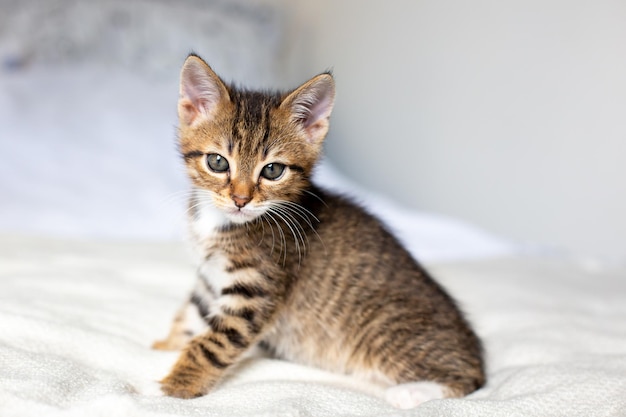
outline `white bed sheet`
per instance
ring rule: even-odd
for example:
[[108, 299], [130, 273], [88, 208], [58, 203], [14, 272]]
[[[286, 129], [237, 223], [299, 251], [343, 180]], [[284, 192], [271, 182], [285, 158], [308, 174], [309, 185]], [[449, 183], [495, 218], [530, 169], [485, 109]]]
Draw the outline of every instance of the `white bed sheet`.
[[464, 399], [434, 400], [407, 412], [393, 409], [360, 382], [307, 367], [266, 358], [251, 359], [237, 369], [229, 380], [208, 396], [189, 401], [145, 395], [156, 379], [164, 376], [177, 354], [150, 350], [150, 342], [165, 335], [174, 312], [194, 280], [194, 266], [183, 244], [177, 243], [107, 243], [4, 236], [0, 239], [0, 415], [5, 416], [392, 416], [626, 416], [626, 271], [615, 269], [586, 269], [573, 261], [522, 257], [430, 265], [430, 269], [461, 303], [486, 345], [488, 386]]

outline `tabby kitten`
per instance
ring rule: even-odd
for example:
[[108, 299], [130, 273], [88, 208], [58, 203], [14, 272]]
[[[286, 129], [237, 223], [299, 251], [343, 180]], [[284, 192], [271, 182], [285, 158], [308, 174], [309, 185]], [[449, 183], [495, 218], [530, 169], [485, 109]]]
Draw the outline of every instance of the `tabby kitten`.
[[310, 182], [311, 173], [320, 153], [328, 128], [336, 90], [330, 73], [320, 74], [289, 93], [247, 91], [224, 83], [200, 57], [190, 54], [182, 69], [178, 107], [180, 147], [193, 188], [189, 204], [191, 235], [202, 257], [196, 286], [177, 315], [168, 338], [153, 345], [158, 349], [184, 349], [170, 373], [161, 382], [161, 389], [167, 395], [184, 398], [200, 397], [216, 387], [225, 372], [253, 346], [259, 344], [277, 357], [367, 379], [387, 387], [385, 398], [397, 407], [411, 408], [428, 399], [463, 396], [481, 387], [485, 379], [479, 341], [449, 296], [375, 218], [344, 198], [325, 192]]

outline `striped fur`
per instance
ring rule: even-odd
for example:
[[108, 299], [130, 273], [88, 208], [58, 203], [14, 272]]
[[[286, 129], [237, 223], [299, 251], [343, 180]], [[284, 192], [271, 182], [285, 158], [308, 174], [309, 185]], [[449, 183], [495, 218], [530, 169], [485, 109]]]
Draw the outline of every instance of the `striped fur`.
[[[481, 387], [485, 381], [480, 342], [448, 294], [421, 267], [378, 220], [348, 200], [323, 191], [310, 182], [311, 171], [320, 154], [334, 98], [334, 86], [331, 74], [320, 74], [290, 93], [246, 91], [226, 84], [197, 56], [190, 56], [183, 67], [179, 105], [181, 150], [194, 191], [190, 200], [190, 222], [193, 239], [202, 258], [197, 285], [176, 318], [168, 339], [154, 344], [157, 349], [183, 349], [178, 361], [161, 383], [164, 393], [186, 399], [206, 394], [218, 384], [224, 373], [254, 345], [260, 344], [278, 357], [334, 371], [365, 377], [393, 388], [388, 396], [393, 404], [415, 405], [426, 397], [463, 396]], [[217, 172], [206, 164], [209, 154], [217, 154], [227, 160], [229, 169]], [[279, 178], [263, 178], [264, 166], [285, 167]], [[397, 390], [407, 384], [407, 396]]]

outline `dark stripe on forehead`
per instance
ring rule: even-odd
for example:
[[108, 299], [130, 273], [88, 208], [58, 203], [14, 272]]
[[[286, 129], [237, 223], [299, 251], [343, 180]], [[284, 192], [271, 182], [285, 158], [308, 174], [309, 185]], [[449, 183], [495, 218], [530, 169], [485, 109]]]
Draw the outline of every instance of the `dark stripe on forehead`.
[[[238, 141], [242, 138], [239, 137], [239, 128], [238, 126], [242, 107], [240, 98], [236, 95], [234, 95], [233, 100], [235, 108], [233, 120], [233, 124], [231, 130], [231, 137], [229, 142]], [[229, 151], [232, 152], [232, 146], [229, 145]]]
[[234, 105], [234, 111], [231, 131], [233, 146], [240, 153], [244, 155], [260, 155], [267, 151], [270, 139], [271, 115], [272, 109], [277, 108], [280, 104], [281, 100], [281, 96], [278, 92], [241, 90], [231, 87], [231, 99]]
[[263, 155], [269, 137], [270, 131], [270, 115], [271, 107], [268, 102], [263, 102], [261, 110], [259, 114], [260, 118], [256, 127], [257, 131], [257, 137], [255, 138], [253, 151], [254, 155]]
[[261, 124], [263, 117], [263, 110], [265, 106], [264, 99], [263, 95], [259, 93], [255, 92], [250, 94], [249, 93], [249, 97], [246, 101], [247, 107], [247, 114], [248, 120], [247, 120], [250, 124], [255, 126]]
[[264, 135], [262, 140], [262, 144], [264, 148], [264, 157], [266, 156], [267, 146], [268, 141], [270, 132], [271, 122], [271, 106], [266, 106], [264, 115], [265, 117], [264, 130]]

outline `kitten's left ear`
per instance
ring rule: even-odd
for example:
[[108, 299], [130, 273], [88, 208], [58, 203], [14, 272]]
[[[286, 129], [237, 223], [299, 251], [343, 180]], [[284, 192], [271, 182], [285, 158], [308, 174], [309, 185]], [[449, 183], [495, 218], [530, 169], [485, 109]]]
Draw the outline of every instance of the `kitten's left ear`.
[[181, 71], [180, 82], [180, 95], [178, 105], [179, 123], [183, 126], [191, 126], [206, 120], [211, 120], [214, 116], [220, 103], [229, 100], [229, 96], [228, 91], [225, 85], [216, 73], [212, 70], [208, 64], [197, 55], [191, 54], [186, 60]]
[[289, 94], [281, 103], [281, 108], [285, 108], [289, 110], [294, 121], [300, 124], [306, 134], [308, 142], [312, 144], [321, 144], [328, 131], [329, 125], [329, 118], [333, 108], [335, 93], [335, 86], [333, 78], [330, 73], [323, 73], [313, 78]]

